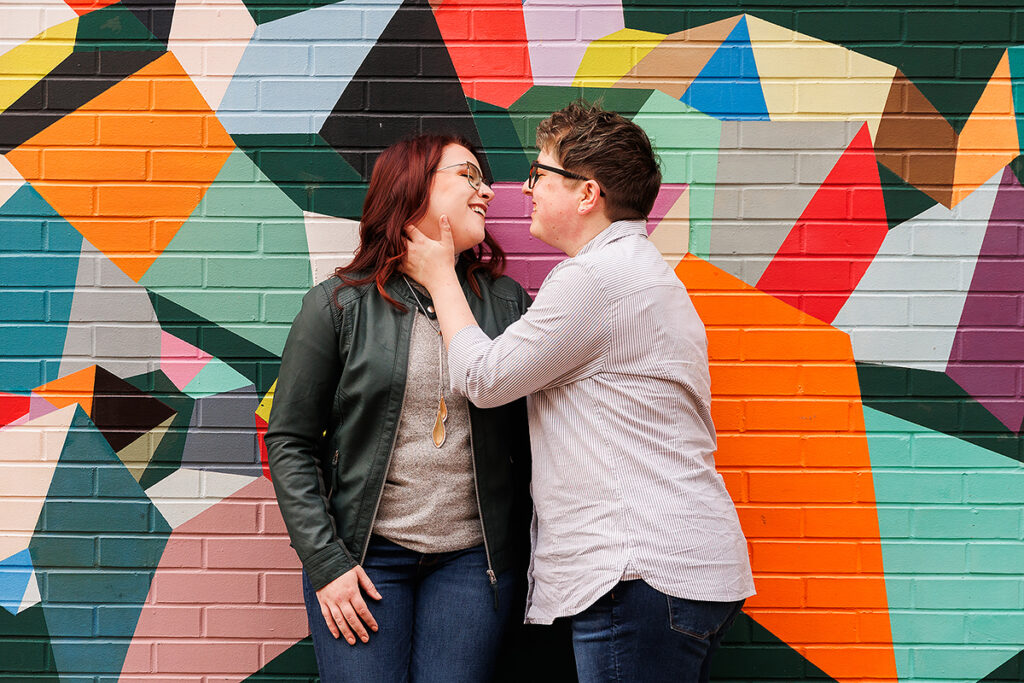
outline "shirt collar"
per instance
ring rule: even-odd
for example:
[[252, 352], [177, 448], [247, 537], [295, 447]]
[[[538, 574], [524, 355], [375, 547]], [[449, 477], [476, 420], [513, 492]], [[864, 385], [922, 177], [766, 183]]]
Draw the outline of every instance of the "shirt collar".
[[634, 235], [640, 235], [647, 237], [646, 220], [620, 220], [612, 223], [582, 247], [576, 254], [578, 256], [600, 248], [612, 242], [627, 236]]

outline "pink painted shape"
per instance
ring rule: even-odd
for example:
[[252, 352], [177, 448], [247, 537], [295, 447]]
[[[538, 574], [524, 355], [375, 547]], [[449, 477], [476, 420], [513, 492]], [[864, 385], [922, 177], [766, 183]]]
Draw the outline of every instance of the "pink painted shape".
[[[155, 574], [122, 669], [121, 681], [152, 681], [157, 675], [183, 681], [201, 673], [216, 674], [217, 681], [229, 682], [242, 681], [309, 634], [301, 587], [301, 566], [284, 532], [271, 481], [260, 478], [173, 530]], [[244, 518], [260, 521], [239, 526], [239, 510]], [[198, 618], [205, 611], [205, 621]]]
[[184, 389], [199, 373], [213, 357], [188, 343], [164, 331], [161, 331], [161, 369], [178, 389]]
[[[497, 182], [492, 185], [495, 195], [488, 209], [487, 230], [495, 237], [507, 256], [506, 274], [518, 281], [533, 295], [553, 268], [566, 258], [565, 254], [533, 237], [529, 232], [531, 207], [530, 199], [522, 193], [522, 183], [512, 182]], [[687, 188], [687, 184], [663, 184], [653, 207], [647, 229], [649, 235]]]
[[570, 5], [558, 0], [527, 0], [522, 4], [534, 85], [570, 86], [589, 45], [593, 41], [625, 28], [621, 3], [607, 0], [578, 0]]
[[32, 393], [30, 400], [30, 405], [28, 419], [33, 420], [58, 410], [50, 401], [43, 397]]

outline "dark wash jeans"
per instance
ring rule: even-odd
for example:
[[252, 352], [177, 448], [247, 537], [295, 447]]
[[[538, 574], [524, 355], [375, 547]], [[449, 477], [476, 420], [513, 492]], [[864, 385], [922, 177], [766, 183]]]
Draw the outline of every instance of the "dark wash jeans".
[[658, 591], [641, 580], [622, 581], [586, 610], [570, 618], [578, 673], [580, 683], [705, 683], [709, 680], [711, 659], [725, 633], [733, 623], [744, 602], [708, 602], [672, 597]]
[[521, 615], [522, 589], [508, 572], [498, 576], [498, 607], [495, 611], [494, 594], [486, 574], [487, 564], [483, 546], [452, 552], [429, 554], [416, 553], [378, 536], [372, 536], [363, 567], [383, 598], [380, 602], [364, 598], [379, 627], [377, 634], [369, 630], [369, 642], [350, 645], [343, 638], [335, 639], [328, 630], [310, 582], [303, 572], [303, 591], [322, 683], [394, 683], [410, 681], [414, 683], [480, 683], [491, 678], [497, 655], [513, 614]]

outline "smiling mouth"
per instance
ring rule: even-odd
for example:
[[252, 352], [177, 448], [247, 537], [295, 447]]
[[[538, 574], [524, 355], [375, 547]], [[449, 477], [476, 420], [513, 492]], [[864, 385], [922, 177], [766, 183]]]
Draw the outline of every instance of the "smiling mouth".
[[470, 207], [472, 211], [482, 216], [482, 217], [486, 217], [486, 213], [485, 210], [480, 207]]

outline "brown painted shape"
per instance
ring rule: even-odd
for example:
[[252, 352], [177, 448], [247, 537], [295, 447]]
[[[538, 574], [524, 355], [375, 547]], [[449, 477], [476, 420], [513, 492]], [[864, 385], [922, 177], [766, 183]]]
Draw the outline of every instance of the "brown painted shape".
[[896, 72], [875, 139], [875, 150], [878, 161], [905, 180], [945, 206], [951, 207], [956, 156], [957, 136], [949, 122], [942, 116], [914, 84], [901, 71]]
[[635, 65], [614, 87], [621, 88], [644, 88], [657, 89], [678, 100], [738, 23], [742, 15], [733, 17], [668, 35], [663, 41]]
[[[7, 154], [7, 158], [56, 211], [131, 278], [138, 282], [191, 214], [235, 147], [233, 142], [173, 54], [167, 53], [47, 128]], [[155, 153], [173, 150], [189, 159], [169, 175], [153, 161]]]

